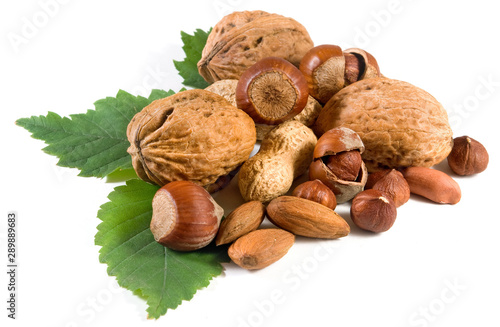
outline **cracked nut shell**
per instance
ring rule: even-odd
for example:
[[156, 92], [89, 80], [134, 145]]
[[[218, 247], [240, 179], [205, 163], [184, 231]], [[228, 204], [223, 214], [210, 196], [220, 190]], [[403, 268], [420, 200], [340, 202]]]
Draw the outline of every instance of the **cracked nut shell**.
[[[368, 174], [363, 160], [351, 160], [351, 154], [361, 155], [365, 149], [363, 143], [357, 134], [349, 128], [339, 127], [330, 130], [323, 134], [318, 140], [313, 155], [313, 161], [309, 168], [309, 180], [318, 179], [331, 189], [336, 196], [337, 203], [343, 203], [352, 199], [355, 195], [363, 190], [367, 180]], [[349, 177], [355, 175], [352, 180], [345, 180], [341, 177]], [[331, 157], [340, 157], [332, 161]]]

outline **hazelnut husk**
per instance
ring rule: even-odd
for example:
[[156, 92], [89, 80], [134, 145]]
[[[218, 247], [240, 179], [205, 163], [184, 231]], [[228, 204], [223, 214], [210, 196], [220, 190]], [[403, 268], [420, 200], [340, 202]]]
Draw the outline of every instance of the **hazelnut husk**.
[[353, 199], [350, 211], [352, 221], [356, 224], [359, 228], [377, 233], [384, 232], [390, 229], [396, 220], [397, 212], [396, 206], [393, 200], [387, 194], [375, 189], [369, 189], [357, 194]]
[[362, 191], [366, 183], [368, 174], [364, 163], [360, 156], [364, 150], [363, 142], [355, 132], [347, 128], [339, 127], [330, 130], [325, 133], [319, 138], [313, 154], [313, 161], [309, 168], [309, 180], [318, 179], [333, 191], [336, 197], [337, 203], [343, 203], [349, 201], [358, 193]]
[[447, 158], [449, 167], [458, 175], [465, 176], [476, 174], [482, 172], [487, 168], [489, 160], [488, 152], [482, 144], [469, 136], [462, 136], [454, 139], [454, 144], [450, 153]]

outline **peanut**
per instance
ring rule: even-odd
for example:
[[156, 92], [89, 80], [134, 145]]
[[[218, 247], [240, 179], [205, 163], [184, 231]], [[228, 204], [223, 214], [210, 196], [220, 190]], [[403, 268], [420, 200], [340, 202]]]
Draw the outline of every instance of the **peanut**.
[[436, 203], [449, 204], [455, 204], [459, 202], [461, 198], [461, 191], [459, 185], [455, 180], [445, 173], [431, 168], [421, 167], [409, 167], [402, 170], [402, 173], [409, 185], [411, 193], [422, 196]]
[[317, 139], [311, 129], [296, 121], [290, 120], [279, 125], [268, 133], [263, 140], [259, 152], [245, 162], [240, 169], [238, 183], [241, 194], [245, 201], [259, 201], [265, 203], [270, 201], [275, 198], [288, 192], [295, 178], [305, 173], [312, 160], [314, 148], [316, 144]]

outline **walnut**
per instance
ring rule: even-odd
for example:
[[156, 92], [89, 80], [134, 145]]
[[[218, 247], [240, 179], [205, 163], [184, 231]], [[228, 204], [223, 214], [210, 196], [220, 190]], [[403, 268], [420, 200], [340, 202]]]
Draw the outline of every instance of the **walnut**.
[[298, 67], [303, 56], [314, 45], [306, 29], [294, 19], [262, 11], [244, 11], [231, 13], [220, 20], [214, 27], [208, 38], [198, 65], [198, 70], [205, 80], [210, 83], [223, 79], [238, 79], [245, 70], [261, 59], [271, 56], [279, 57], [287, 60]]
[[221, 96], [205, 90], [188, 90], [153, 102], [134, 116], [128, 126], [127, 135], [130, 145], [128, 151], [131, 155], [134, 168], [141, 179], [161, 186], [171, 181], [188, 180], [213, 191], [219, 189], [212, 187], [215, 183], [219, 183], [237, 169], [245, 161], [249, 158], [256, 142], [256, 134], [254, 122], [246, 113], [233, 106]]
[[341, 90], [327, 102], [317, 118], [314, 128], [315, 134], [320, 135], [332, 128], [341, 126], [349, 128], [358, 133], [364, 144], [366, 149], [362, 156], [369, 172], [382, 169], [415, 166], [430, 167], [442, 161], [450, 152], [453, 144], [452, 133], [448, 120], [447, 112], [439, 102], [429, 93], [406, 82], [385, 78], [374, 78], [356, 82]]

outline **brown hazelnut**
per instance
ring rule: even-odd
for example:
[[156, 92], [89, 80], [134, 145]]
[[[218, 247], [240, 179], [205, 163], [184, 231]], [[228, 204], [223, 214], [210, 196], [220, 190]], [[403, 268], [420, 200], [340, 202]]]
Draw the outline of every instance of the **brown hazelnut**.
[[352, 151], [347, 151], [334, 155], [328, 156], [326, 160], [326, 165], [339, 179], [347, 181], [354, 181], [356, 180], [361, 168], [362, 160], [360, 152], [357, 150], [350, 150]]
[[361, 157], [364, 147], [362, 141], [356, 133], [348, 128], [339, 127], [330, 130], [323, 134], [318, 140], [313, 155], [313, 161], [309, 168], [309, 180], [318, 179], [331, 189], [336, 196], [337, 203], [341, 203], [349, 201], [358, 193], [362, 191], [366, 182], [368, 173]]
[[366, 230], [378, 233], [380, 232], [384, 232], [390, 229], [396, 220], [397, 212], [396, 206], [393, 200], [383, 192], [373, 189], [369, 189], [357, 194], [353, 199], [350, 211], [352, 221], [360, 228]]
[[217, 204], [209, 193], [202, 187], [190, 181], [174, 181], [165, 185], [156, 192], [152, 204], [153, 210], [150, 228], [157, 242], [173, 250], [184, 251], [190, 251], [202, 248], [209, 244], [216, 236], [224, 210]]
[[454, 144], [450, 153], [447, 159], [450, 168], [457, 174], [462, 176], [466, 176], [479, 173], [486, 169], [489, 161], [489, 156], [487, 151], [481, 143], [468, 136], [462, 136], [454, 139]]
[[402, 205], [408, 201], [410, 197], [410, 188], [407, 182], [402, 173], [394, 169], [386, 169], [388, 170], [378, 171], [380, 172], [369, 174], [367, 184], [365, 185], [365, 189], [371, 188], [385, 193], [395, 202], [396, 208]]
[[292, 195], [298, 197], [310, 200], [321, 204], [333, 210], [334, 210], [337, 204], [336, 198], [334, 193], [325, 185], [319, 180], [315, 178], [315, 180], [305, 182], [299, 185], [293, 190]]
[[377, 182], [383, 177], [391, 170], [389, 169], [382, 169], [384, 170], [379, 170], [372, 172], [369, 173], [366, 184], [365, 185], [365, 189], [372, 189], [376, 182]]
[[306, 105], [308, 100], [308, 89], [306, 81], [303, 75], [296, 67], [286, 60], [276, 57], [267, 57], [257, 62], [244, 72], [238, 82], [236, 89], [236, 99], [237, 107], [245, 112], [254, 119], [255, 123], [270, 124], [278, 124], [292, 118], [302, 111]]
[[309, 89], [310, 94], [317, 99], [320, 103], [324, 104], [335, 94], [343, 88], [359, 80], [381, 76], [379, 68], [375, 59], [372, 55], [361, 49], [353, 48], [343, 51], [339, 46], [335, 45], [326, 44], [317, 46], [309, 50], [302, 59], [299, 67], [306, 79]]

